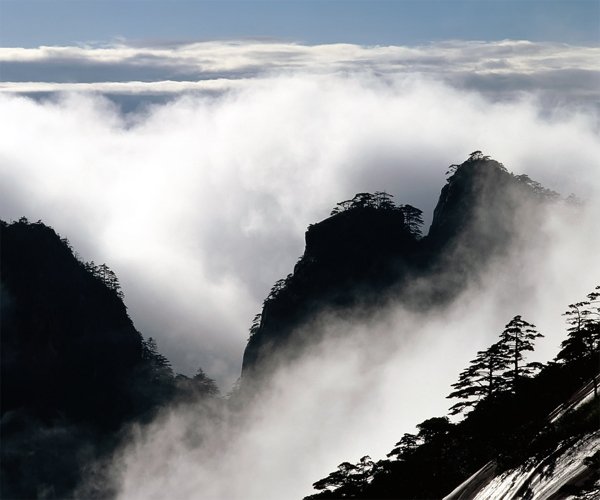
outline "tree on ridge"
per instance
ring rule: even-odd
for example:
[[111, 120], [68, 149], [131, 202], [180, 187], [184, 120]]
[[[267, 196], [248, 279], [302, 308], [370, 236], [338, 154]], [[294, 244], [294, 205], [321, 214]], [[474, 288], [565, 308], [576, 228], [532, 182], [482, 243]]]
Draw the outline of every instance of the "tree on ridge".
[[523, 351], [534, 351], [533, 344], [534, 340], [544, 336], [535, 330], [535, 325], [529, 323], [522, 319], [521, 315], [516, 315], [505, 327], [505, 329], [500, 336], [500, 343], [505, 345], [510, 357], [513, 368], [505, 373], [505, 377], [512, 379], [512, 390], [516, 393], [520, 377], [530, 376], [541, 367], [540, 363], [532, 363], [522, 364], [524, 360]]
[[481, 400], [490, 397], [496, 393], [507, 389], [507, 382], [504, 373], [510, 363], [509, 352], [505, 344], [500, 341], [483, 351], [479, 351], [476, 358], [470, 362], [470, 366], [460, 373], [458, 382], [452, 385], [455, 389], [447, 398], [458, 398], [464, 400], [457, 403], [450, 408], [450, 414], [455, 415], [462, 412], [468, 408], [473, 407]]
[[565, 363], [582, 362], [587, 365], [584, 372], [586, 376], [591, 376], [594, 384], [594, 396], [598, 397], [597, 377], [598, 373], [598, 357], [600, 353], [600, 286], [596, 286], [595, 291], [587, 295], [588, 300], [570, 304], [569, 309], [562, 315], [567, 317], [568, 330], [568, 338], [561, 343], [561, 350], [557, 356], [558, 360]]

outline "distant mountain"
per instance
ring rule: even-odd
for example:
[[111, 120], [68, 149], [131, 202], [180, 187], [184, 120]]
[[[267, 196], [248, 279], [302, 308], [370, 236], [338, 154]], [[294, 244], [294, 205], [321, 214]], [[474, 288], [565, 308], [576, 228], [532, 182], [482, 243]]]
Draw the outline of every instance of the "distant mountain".
[[328, 219], [310, 226], [305, 235], [306, 247], [293, 272], [274, 286], [254, 324], [244, 355], [242, 374], [243, 385], [253, 385], [273, 371], [279, 364], [299, 356], [304, 346], [318, 341], [319, 330], [301, 327], [324, 311], [353, 311], [358, 304], [364, 310], [379, 306], [391, 297], [419, 311], [443, 307], [457, 297], [467, 284], [480, 278], [481, 272], [491, 260], [507, 253], [521, 230], [520, 218], [527, 217], [530, 224], [542, 216], [544, 205], [560, 199], [558, 194], [543, 187], [525, 175], [517, 176], [509, 173], [503, 165], [476, 150], [463, 164], [450, 166], [450, 176], [442, 190], [428, 234], [421, 238], [422, 211], [409, 205], [395, 204], [386, 193], [358, 193], [354, 199], [340, 203]]

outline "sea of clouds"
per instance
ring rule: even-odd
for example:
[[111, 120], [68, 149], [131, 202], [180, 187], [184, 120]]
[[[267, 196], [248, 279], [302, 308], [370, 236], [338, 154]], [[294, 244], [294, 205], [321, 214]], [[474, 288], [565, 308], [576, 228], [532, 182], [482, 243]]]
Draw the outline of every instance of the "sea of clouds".
[[[582, 299], [599, 283], [600, 143], [598, 137], [596, 48], [524, 42], [443, 42], [421, 47], [302, 46], [298, 44], [224, 41], [180, 45], [119, 43], [106, 46], [0, 49], [4, 82], [0, 84], [0, 215], [4, 220], [41, 219], [68, 239], [84, 261], [106, 262], [119, 276], [130, 315], [145, 337], [154, 337], [177, 371], [192, 375], [200, 365], [225, 391], [239, 375], [248, 328], [273, 283], [289, 273], [303, 251], [305, 227], [327, 217], [336, 203], [364, 191], [387, 190], [399, 202], [421, 207], [428, 225], [449, 164], [462, 162], [475, 149], [565, 195], [574, 192], [589, 203], [575, 221], [556, 214], [548, 218], [538, 239], [522, 243], [509, 266], [497, 262], [482, 283], [467, 291], [443, 317], [420, 317], [393, 305], [367, 323], [321, 320], [320, 327], [344, 333], [277, 377], [274, 386], [248, 414], [244, 426], [222, 431], [193, 411], [167, 414], [124, 450], [118, 466], [123, 498], [297, 498], [342, 461], [383, 455], [401, 435], [425, 418], [446, 412], [449, 386], [478, 350], [487, 347], [516, 313], [536, 324], [546, 337], [538, 342], [539, 359], [552, 359], [565, 335], [561, 314], [569, 303]], [[119, 103], [123, 95], [135, 96], [136, 103], [126, 111]]]

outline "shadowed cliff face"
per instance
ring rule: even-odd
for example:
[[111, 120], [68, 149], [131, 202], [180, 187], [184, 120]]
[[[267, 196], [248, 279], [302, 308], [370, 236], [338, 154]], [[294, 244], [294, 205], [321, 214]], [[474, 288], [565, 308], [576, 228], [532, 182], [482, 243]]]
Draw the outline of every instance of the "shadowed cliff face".
[[26, 219], [10, 224], [0, 221], [1, 263], [1, 409], [0, 432], [2, 436], [0, 498], [73, 498], [75, 489], [89, 474], [97, 476], [90, 488], [78, 496], [88, 498], [109, 498], [114, 495], [113, 484], [95, 464], [107, 461], [120, 444], [127, 423], [149, 421], [166, 404], [183, 405], [191, 401], [207, 400], [219, 393], [215, 383], [200, 370], [193, 379], [180, 375], [175, 377], [167, 359], [159, 353], [153, 340], [144, 341], [128, 316], [116, 275], [105, 265], [80, 262], [67, 241], [41, 222], [30, 224]]
[[298, 357], [310, 340], [311, 345], [318, 342], [322, 335], [319, 329], [305, 327], [322, 312], [365, 314], [391, 299], [398, 301], [411, 309], [423, 312], [448, 305], [473, 280], [477, 280], [491, 262], [508, 254], [512, 244], [519, 238], [522, 219], [534, 220], [542, 215], [543, 204], [559, 198], [557, 194], [545, 189], [525, 176], [514, 176], [499, 163], [475, 151], [463, 165], [450, 167], [454, 170], [441, 192], [428, 235], [420, 239], [408, 229], [402, 211], [397, 209], [352, 208], [309, 227], [306, 233], [306, 248], [293, 273], [276, 284], [271, 294], [265, 301], [260, 322], [255, 325], [244, 355], [242, 374], [245, 380], [260, 378], [281, 363]]
[[1, 227], [2, 256], [2, 414], [15, 409], [27, 409], [40, 418], [51, 422], [59, 413], [75, 421], [92, 422], [101, 426], [116, 426], [133, 411], [128, 393], [134, 371], [142, 356], [142, 338], [133, 326], [117, 290], [111, 289], [101, 280], [91, 274], [53, 230], [45, 225], [21, 222]]
[[[244, 375], [258, 366], [266, 366], [276, 353], [281, 353], [292, 338], [294, 329], [323, 311], [332, 309], [349, 310], [358, 306], [373, 306], [380, 298], [380, 292], [401, 281], [412, 266], [418, 245], [417, 239], [405, 226], [403, 212], [393, 209], [359, 208], [339, 213], [317, 224], [310, 226], [306, 233], [306, 251], [294, 268], [294, 273], [279, 283], [264, 304], [260, 326], [250, 339], [244, 355], [243, 366]], [[299, 349], [308, 343], [319, 342], [319, 330], [304, 331], [304, 336], [294, 335], [295, 348]]]
[[486, 157], [475, 156], [458, 167], [442, 189], [433, 217], [432, 223], [426, 241], [431, 251], [440, 254], [442, 250], [456, 250], [458, 246], [484, 262], [491, 255], [506, 251], [522, 229], [520, 222], [522, 218], [533, 219], [541, 217], [541, 204], [561, 199], [558, 194], [545, 188], [525, 175], [516, 176], [508, 172], [502, 164]]
[[484, 232], [485, 228], [481, 224], [482, 220], [477, 220], [477, 211], [481, 211], [487, 226], [491, 228], [497, 228], [503, 226], [502, 221], [507, 219], [505, 212], [510, 212], [514, 209], [515, 197], [509, 188], [518, 184], [517, 180], [499, 163], [493, 160], [486, 160], [482, 158], [466, 162], [459, 166], [442, 189], [433, 217], [428, 236], [433, 245], [440, 246], [446, 244], [468, 229]]
[[[117, 428], [140, 411], [140, 399], [134, 388], [142, 360], [142, 338], [133, 325], [122, 302], [115, 275], [109, 269], [84, 264], [75, 257], [67, 242], [42, 223], [29, 224], [25, 219], [9, 225], [0, 221], [2, 288], [1, 323], [1, 415], [0, 430], [2, 435], [0, 496], [4, 498], [70, 498], [87, 466], [96, 460], [110, 455], [118, 443]], [[112, 485], [103, 478], [102, 495], [109, 497]]]

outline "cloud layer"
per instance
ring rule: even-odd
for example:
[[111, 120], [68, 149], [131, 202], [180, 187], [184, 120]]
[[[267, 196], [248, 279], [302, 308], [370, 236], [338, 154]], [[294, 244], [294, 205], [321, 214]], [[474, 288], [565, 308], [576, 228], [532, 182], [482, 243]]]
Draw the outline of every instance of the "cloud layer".
[[73, 47], [0, 48], [0, 61], [3, 67], [0, 92], [27, 92], [90, 91], [114, 94], [169, 94], [194, 91], [224, 91], [245, 85], [247, 80], [270, 74], [298, 72], [326, 75], [334, 73], [345, 74], [368, 71], [383, 77], [401, 74], [420, 74], [441, 80], [455, 87], [480, 91], [492, 99], [514, 98], [525, 92], [534, 92], [543, 97], [547, 106], [567, 102], [584, 105], [598, 99], [598, 47], [508, 40], [495, 42], [447, 41], [412, 47], [407, 46], [369, 47], [347, 44], [337, 44], [310, 46], [293, 43], [254, 40], [190, 42], [157, 41], [123, 42], [102, 45]]
[[72, 242], [86, 260], [109, 263], [121, 279], [133, 320], [145, 336], [154, 336], [177, 370], [192, 374], [199, 365], [223, 384], [236, 379], [250, 322], [274, 281], [288, 274], [303, 250], [303, 233], [308, 224], [324, 219], [335, 204], [359, 192], [386, 189], [400, 202], [422, 207], [429, 221], [448, 165], [462, 161], [473, 149], [481, 149], [517, 173], [524, 173], [565, 195], [573, 191], [583, 198], [597, 194], [598, 142], [593, 117], [581, 113], [544, 120], [533, 98], [507, 103], [493, 103], [477, 95], [417, 76], [398, 76], [385, 82], [368, 72], [351, 76], [292, 74], [254, 79], [243, 88], [217, 97], [188, 95], [133, 115], [122, 115], [112, 102], [100, 96], [70, 92], [42, 102], [7, 94], [0, 97], [2, 116], [2, 217], [16, 219], [22, 215], [49, 223]]

